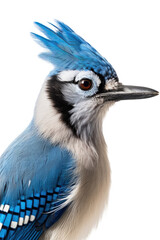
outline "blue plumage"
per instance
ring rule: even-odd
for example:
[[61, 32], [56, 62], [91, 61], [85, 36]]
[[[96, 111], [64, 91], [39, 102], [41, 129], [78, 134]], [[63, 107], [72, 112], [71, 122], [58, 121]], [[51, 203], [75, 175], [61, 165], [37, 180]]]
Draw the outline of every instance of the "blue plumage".
[[51, 233], [52, 239], [59, 240], [67, 240], [84, 239], [88, 234], [91, 228], [96, 225], [106, 203], [110, 182], [110, 171], [108, 159], [106, 152], [106, 147], [102, 132], [102, 117], [110, 105], [107, 103], [121, 100], [152, 97], [159, 93], [155, 90], [141, 87], [127, 86], [119, 84], [117, 75], [112, 66], [88, 43], [62, 22], [57, 21], [57, 26], [50, 24], [53, 30], [39, 23], [35, 23], [47, 38], [32, 33], [33, 37], [43, 46], [49, 51], [40, 55], [41, 57], [51, 62], [55, 67], [48, 78], [43, 85], [36, 104], [33, 120], [27, 128], [8, 148], [0, 158], [0, 240], [38, 240], [43, 234], [43, 239]]
[[[35, 123], [34, 117], [32, 121], [28, 127], [8, 148], [0, 158], [0, 178], [1, 182], [0, 191], [0, 239], [5, 239], [9, 240], [14, 239], [38, 239], [44, 231], [56, 222], [67, 208], [67, 204], [62, 206], [78, 178], [75, 174], [76, 163], [72, 155], [67, 149], [63, 148], [58, 144], [51, 143], [49, 139], [43, 137]], [[115, 71], [105, 58], [102, 57], [92, 46], [79, 36], [70, 28], [61, 22], [57, 21], [57, 26], [50, 23], [50, 26], [55, 29], [53, 30], [37, 22], [35, 23], [47, 38], [45, 38], [34, 33], [32, 35], [40, 44], [49, 51], [40, 55], [43, 58], [50, 61], [54, 65], [55, 69], [50, 75], [56, 74], [64, 70], [92, 70], [97, 73], [104, 76], [106, 80], [112, 78], [117, 77]]]
[[[70, 28], [63, 23], [56, 20], [58, 27], [52, 24], [51, 25], [56, 30], [53, 30], [39, 23], [35, 23], [41, 31], [45, 34], [47, 38], [41, 36], [34, 33], [32, 35], [38, 42], [40, 44], [48, 50], [48, 52], [40, 54], [40, 57], [52, 63], [55, 67], [54, 72], [59, 72], [63, 70], [93, 70], [95, 72], [104, 76], [106, 80], [113, 78], [117, 78], [116, 72], [108, 61], [97, 52], [92, 46], [79, 36]], [[51, 75], [54, 73], [52, 72], [49, 74]]]
[[[28, 127], [9, 147], [0, 158], [0, 170], [1, 168], [0, 176], [1, 180], [0, 197], [1, 206], [0, 217], [0, 224], [1, 228], [0, 235], [0, 239], [18, 239], [19, 231], [24, 230], [26, 235], [28, 227], [27, 223], [31, 226], [36, 218], [36, 224], [39, 223], [39, 230], [36, 235], [36, 236], [43, 232], [43, 229], [49, 227], [62, 215], [62, 210], [55, 210], [65, 201], [64, 199], [69, 193], [71, 186], [74, 182], [72, 177], [74, 169], [74, 160], [68, 151], [58, 146], [55, 146], [48, 141], [50, 140], [44, 140], [38, 133], [33, 121]], [[6, 204], [9, 209], [5, 210]], [[36, 229], [32, 227], [34, 233]], [[23, 238], [24, 239], [33, 239], [31, 238]]]
[[[40, 190], [49, 190], [54, 187], [56, 187], [57, 180], [63, 168], [66, 168], [66, 162], [69, 168], [73, 163], [73, 160], [70, 154], [66, 150], [61, 148], [57, 146], [53, 146], [49, 141], [45, 140], [39, 135], [33, 121], [29, 126], [9, 147], [2, 156], [0, 160], [0, 167], [2, 176], [1, 179], [1, 187], [0, 191], [1, 201], [5, 198], [6, 202], [10, 202], [15, 203], [23, 193], [27, 197], [31, 195], [33, 188], [36, 193]], [[12, 173], [12, 179], [8, 178], [11, 171]], [[47, 185], [47, 189], [43, 189], [43, 185]], [[41, 180], [43, 176], [43, 183]], [[32, 172], [30, 170], [32, 166]], [[16, 192], [14, 188], [14, 187], [16, 187]], [[54, 168], [51, 167], [54, 166]]]

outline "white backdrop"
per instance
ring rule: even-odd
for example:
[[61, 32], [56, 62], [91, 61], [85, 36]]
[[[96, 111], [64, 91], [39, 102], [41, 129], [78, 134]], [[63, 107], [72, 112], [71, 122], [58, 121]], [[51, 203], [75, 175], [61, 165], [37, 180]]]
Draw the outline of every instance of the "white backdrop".
[[[117, 71], [120, 81], [126, 84], [140, 85], [160, 90], [160, 25], [159, 0], [137, 0], [131, 1], [123, 0], [75, 1], [71, 0], [63, 1], [59, 0], [31, 1], [1, 1], [0, 6], [0, 126], [0, 155], [8, 145], [27, 125], [31, 120], [36, 99], [42, 83], [53, 66], [41, 60], [37, 56], [42, 50], [31, 38], [29, 32], [36, 31], [32, 21], [38, 21], [45, 23], [56, 18], [66, 23], [80, 35], [92, 44], [113, 66]], [[105, 213], [97, 229], [92, 232], [88, 240], [113, 240], [117, 239], [130, 240], [141, 240], [160, 239], [160, 123], [160, 98], [156, 97], [151, 99], [119, 102], [109, 111], [104, 121], [104, 132], [108, 147], [108, 152], [112, 170], [112, 182], [108, 209]]]

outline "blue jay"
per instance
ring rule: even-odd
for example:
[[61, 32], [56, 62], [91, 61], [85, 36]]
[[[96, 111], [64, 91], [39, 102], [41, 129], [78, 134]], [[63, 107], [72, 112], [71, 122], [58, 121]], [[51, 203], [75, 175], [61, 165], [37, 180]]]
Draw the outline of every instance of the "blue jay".
[[79, 36], [70, 28], [62, 22], [57, 21], [56, 25], [50, 24], [50, 28], [36, 22], [38, 27], [47, 38], [43, 37], [34, 33], [32, 35], [47, 51], [39, 55], [44, 59], [50, 61], [54, 66], [54, 68], [43, 85], [37, 100], [33, 118], [30, 124], [22, 134], [16, 138], [0, 158], [0, 239], [13, 240], [32, 240], [41, 239], [64, 240], [79, 240], [87, 237], [92, 227], [96, 226], [105, 206], [107, 202], [110, 183], [110, 168], [106, 150], [106, 146], [102, 131], [102, 120], [105, 113], [110, 106], [115, 102], [120, 100], [148, 98], [158, 95], [157, 91], [148, 88], [122, 85], [119, 81], [116, 73], [111, 64], [96, 51], [92, 46]]

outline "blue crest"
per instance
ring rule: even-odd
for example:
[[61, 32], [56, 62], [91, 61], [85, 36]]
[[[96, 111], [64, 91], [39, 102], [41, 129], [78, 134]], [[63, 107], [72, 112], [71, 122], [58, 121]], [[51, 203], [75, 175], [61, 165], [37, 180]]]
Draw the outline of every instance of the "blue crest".
[[45, 34], [47, 38], [41, 36], [34, 33], [31, 34], [37, 40], [39, 44], [48, 49], [48, 51], [44, 53], [40, 54], [40, 57], [52, 63], [55, 67], [54, 73], [65, 70], [92, 70], [98, 74], [100, 74], [104, 76], [106, 80], [112, 78], [117, 78], [117, 75], [115, 71], [112, 67], [110, 63], [97, 52], [92, 46], [79, 36], [70, 28], [62, 22], [56, 20], [57, 26], [56, 26], [51, 23], [48, 23], [56, 30], [53, 30], [45, 26], [40, 23], [36, 22], [35, 23], [41, 31]]

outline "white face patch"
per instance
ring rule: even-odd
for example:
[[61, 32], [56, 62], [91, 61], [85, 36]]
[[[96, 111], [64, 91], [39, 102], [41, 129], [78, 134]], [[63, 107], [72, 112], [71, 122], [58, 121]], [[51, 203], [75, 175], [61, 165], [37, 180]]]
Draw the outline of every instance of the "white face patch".
[[[63, 71], [58, 75], [58, 79], [63, 82], [71, 82], [69, 83], [64, 85], [62, 89], [62, 90], [65, 100], [73, 104], [77, 103], [78, 102], [87, 97], [91, 97], [96, 94], [101, 83], [101, 81], [99, 77], [92, 71], [87, 70], [85, 71], [67, 70], [69, 71]], [[92, 81], [92, 86], [90, 89], [86, 90], [80, 89], [78, 82], [84, 79], [88, 79]]]
[[58, 74], [60, 82], [61, 81], [66, 82], [73, 81], [75, 77], [75, 82], [77, 82], [84, 78], [85, 78], [95, 81], [95, 82], [97, 85], [98, 88], [101, 82], [98, 76], [93, 72], [88, 70], [84, 71], [83, 69], [83, 71], [73, 70], [65, 70], [67, 71], [63, 71]]
[[86, 78], [91, 80], [95, 82], [98, 88], [101, 82], [99, 78], [94, 72], [90, 71], [80, 71], [77, 75], [75, 79], [76, 82], [80, 81], [81, 79]]
[[58, 76], [59, 76], [59, 80], [65, 82], [74, 81], [72, 80], [76, 77], [75, 76], [80, 72], [76, 70], [68, 70], [60, 72]]

